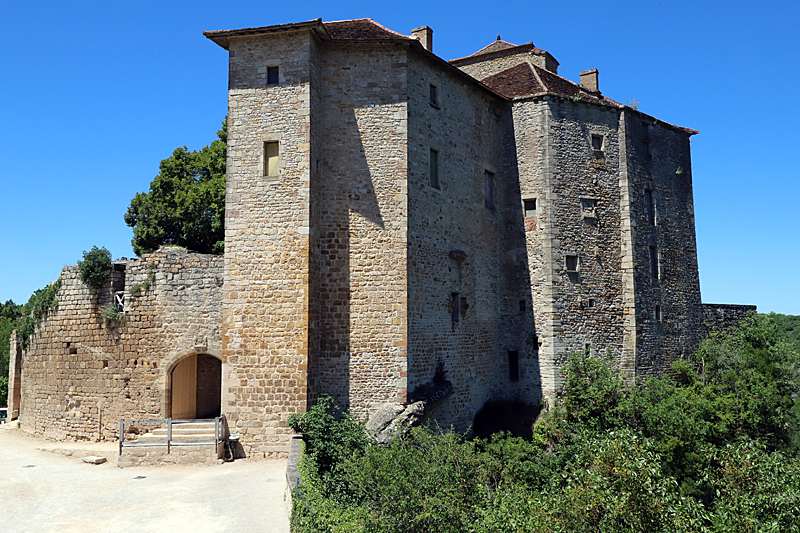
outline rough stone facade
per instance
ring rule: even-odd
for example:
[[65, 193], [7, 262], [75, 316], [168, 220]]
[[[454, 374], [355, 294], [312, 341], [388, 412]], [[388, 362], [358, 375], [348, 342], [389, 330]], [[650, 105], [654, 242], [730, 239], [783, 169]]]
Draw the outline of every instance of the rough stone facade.
[[[184, 356], [201, 353], [220, 359], [221, 355], [220, 323], [223, 267], [221, 257], [196, 254], [177, 248], [163, 248], [138, 260], [114, 262], [114, 278], [107, 290], [93, 291], [80, 281], [77, 267], [65, 267], [62, 272], [57, 307], [40, 324], [21, 360], [21, 395], [24, 407], [18, 416], [26, 428], [44, 436], [56, 439], [114, 440], [118, 437], [120, 419], [139, 420], [170, 416], [170, 371]], [[115, 295], [111, 288], [116, 283], [116, 294], [124, 298], [125, 323], [104, 325], [101, 308], [113, 302]], [[132, 286], [143, 283], [152, 278], [150, 288], [131, 295]]]
[[757, 307], [753, 305], [719, 304], [709, 304], [703, 303], [703, 324], [706, 337], [712, 333], [723, 331], [741, 322], [749, 313], [757, 311]]
[[[447, 63], [432, 53], [430, 35], [421, 41], [364, 19], [329, 23], [319, 21], [205, 33], [228, 52], [230, 64], [225, 260], [166, 249], [125, 265], [124, 289], [155, 271], [153, 288], [139, 296], [126, 295], [126, 324], [104, 329], [92, 294], [76, 280], [75, 268], [65, 268], [58, 310], [45, 321], [23, 360], [23, 417], [36, 431], [59, 438], [111, 438], [119, 419], [169, 416], [173, 368], [199, 353], [189, 378], [197, 386], [196, 410], [223, 412], [248, 456], [286, 455], [291, 438], [286, 420], [325, 393], [360, 414], [425, 405], [420, 417], [465, 430], [483, 405], [491, 401], [532, 404], [555, 394], [562, 382], [560, 371], [570, 353], [610, 354], [630, 378], [662, 372], [671, 361], [691, 352], [704, 334], [695, 241], [689, 137], [697, 132], [665, 123], [607, 98], [598, 90], [596, 70], [582, 72], [583, 86], [559, 76], [554, 56], [529, 44], [518, 46], [499, 40], [471, 56]], [[213, 357], [222, 360], [220, 393], [216, 393]]]

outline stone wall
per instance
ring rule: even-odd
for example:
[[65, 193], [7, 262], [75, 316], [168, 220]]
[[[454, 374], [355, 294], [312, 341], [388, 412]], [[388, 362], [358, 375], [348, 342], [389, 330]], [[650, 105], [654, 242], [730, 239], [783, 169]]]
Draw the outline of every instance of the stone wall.
[[[538, 380], [529, 370], [534, 362], [522, 352], [519, 381], [509, 384], [507, 350], [520, 348], [519, 324], [506, 324], [500, 318], [507, 314], [506, 279], [500, 267], [519, 268], [515, 264], [507, 265], [503, 256], [507, 190], [512, 189], [518, 177], [505, 168], [504, 147], [505, 133], [510, 127], [509, 108], [486, 91], [437, 65], [424, 54], [410, 54], [409, 59], [408, 192], [409, 214], [408, 254], [409, 266], [408, 298], [409, 304], [409, 393], [413, 395], [416, 388], [433, 381], [440, 366], [445, 378], [453, 384], [454, 394], [433, 413], [439, 424], [465, 430], [483, 404], [503, 389], [509, 394], [530, 394]], [[437, 152], [439, 187], [432, 186], [430, 165], [431, 149]], [[485, 202], [485, 172], [492, 173], [494, 192], [490, 207]], [[437, 102], [431, 102], [430, 85], [436, 86]], [[524, 286], [515, 299], [526, 298]], [[517, 332], [505, 333], [506, 327]]]
[[[232, 433], [239, 434], [246, 453], [260, 456], [285, 453], [291, 431], [286, 424], [289, 414], [305, 411], [307, 405], [310, 295], [309, 260], [310, 253], [311, 125], [310, 115], [313, 37], [307, 32], [288, 32], [268, 36], [232, 38], [229, 46], [230, 60], [229, 120], [226, 213], [225, 279], [222, 324], [224, 357], [229, 365], [223, 379], [223, 411], [227, 414]], [[264, 142], [279, 142], [279, 169], [276, 175], [264, 175]], [[268, 86], [266, 73], [269, 66], [278, 66], [280, 83]]]
[[657, 375], [664, 371], [674, 359], [693, 353], [702, 336], [702, 313], [696, 248], [689, 139], [691, 132], [658, 121], [631, 109], [623, 112], [624, 140], [623, 179], [626, 183], [630, 231], [630, 249], [635, 296], [636, 338], [636, 375]]
[[21, 405], [21, 389], [22, 367], [22, 350], [20, 344], [20, 339], [17, 330], [13, 330], [9, 340], [9, 356], [8, 397], [8, 421], [15, 420], [19, 416]]
[[310, 370], [312, 395], [325, 394], [333, 396], [341, 406], [365, 414], [381, 403], [406, 401], [407, 271], [407, 85], [408, 53], [406, 44], [330, 45], [317, 47], [321, 81], [311, 88], [321, 107], [312, 118], [312, 132], [319, 132], [312, 196], [316, 199], [312, 223], [314, 237], [312, 250], [317, 278], [314, 293], [317, 316], [313, 326]]
[[757, 306], [753, 305], [713, 304], [702, 303], [703, 317], [703, 323], [704, 337], [708, 336], [712, 333], [723, 331], [731, 327], [736, 325], [745, 318], [749, 313], [757, 311]]
[[[164, 418], [169, 416], [170, 370], [185, 356], [200, 353], [221, 357], [220, 328], [222, 257], [190, 253], [180, 248], [163, 248], [138, 260], [116, 262], [118, 283], [124, 266], [124, 323], [104, 325], [101, 308], [114, 302], [110, 288], [94, 292], [80, 281], [77, 267], [64, 267], [61, 276], [62, 284], [57, 296], [59, 304], [40, 324], [22, 358], [21, 394], [23, 407], [19, 416], [23, 426], [30, 431], [55, 439], [117, 439], [120, 419]], [[150, 288], [131, 295], [131, 287], [153, 278]]]

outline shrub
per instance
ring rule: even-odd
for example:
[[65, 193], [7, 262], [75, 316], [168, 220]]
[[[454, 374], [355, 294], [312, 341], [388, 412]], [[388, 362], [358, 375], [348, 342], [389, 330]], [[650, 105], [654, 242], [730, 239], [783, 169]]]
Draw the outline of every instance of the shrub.
[[96, 290], [103, 288], [110, 278], [111, 272], [111, 254], [105, 247], [101, 248], [93, 246], [91, 250], [83, 252], [83, 259], [77, 263], [80, 273], [80, 278], [83, 283]]
[[117, 304], [111, 304], [102, 308], [102, 314], [105, 327], [113, 327], [125, 323], [126, 319], [126, 316], [122, 307]]

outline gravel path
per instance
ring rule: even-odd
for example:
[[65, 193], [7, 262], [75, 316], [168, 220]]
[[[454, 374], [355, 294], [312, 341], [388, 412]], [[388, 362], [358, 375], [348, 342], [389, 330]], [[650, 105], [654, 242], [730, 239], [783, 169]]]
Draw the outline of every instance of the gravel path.
[[[0, 532], [99, 532], [122, 531], [153, 532], [264, 532], [289, 533], [289, 522], [284, 496], [286, 460], [239, 460], [221, 465], [139, 467], [117, 468], [116, 463], [117, 446], [113, 443], [66, 443], [49, 441], [21, 432], [13, 422], [0, 427]], [[89, 455], [106, 456], [110, 461], [100, 465], [85, 464], [81, 458]]]

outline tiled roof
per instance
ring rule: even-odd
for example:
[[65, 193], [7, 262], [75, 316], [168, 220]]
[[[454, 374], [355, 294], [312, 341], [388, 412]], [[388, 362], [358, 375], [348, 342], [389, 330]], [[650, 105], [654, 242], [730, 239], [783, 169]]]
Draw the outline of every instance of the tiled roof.
[[592, 95], [583, 90], [580, 85], [529, 62], [524, 62], [481, 80], [483, 84], [506, 97], [510, 98], [543, 93], [551, 93], [571, 97], [579, 96], [583, 99], [605, 102], [617, 106], [616, 102], [610, 100], [599, 95]]
[[368, 18], [327, 22], [323, 23], [332, 40], [360, 41], [415, 40], [415, 38], [391, 30]]
[[536, 54], [549, 54], [544, 50], [539, 49], [534, 46], [532, 42], [528, 42], [521, 45], [515, 45], [506, 41], [498, 40], [470, 55], [462, 58], [453, 59], [448, 62], [453, 64], [462, 63], [470, 63], [477, 59], [488, 59], [492, 56], [504, 56], [508, 54], [524, 52], [525, 51]]

